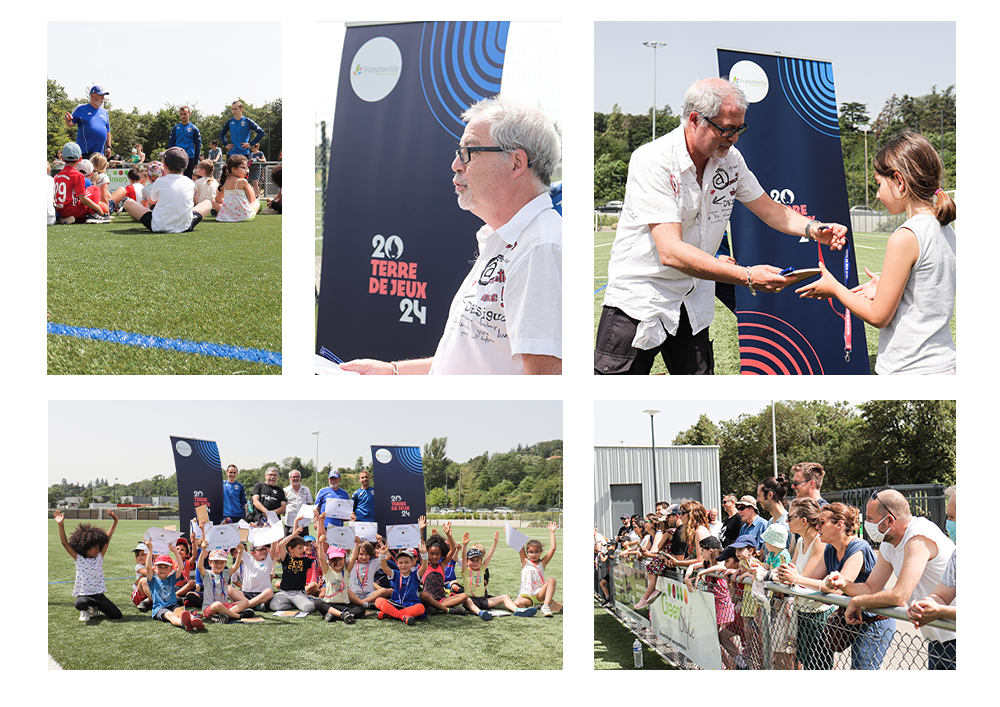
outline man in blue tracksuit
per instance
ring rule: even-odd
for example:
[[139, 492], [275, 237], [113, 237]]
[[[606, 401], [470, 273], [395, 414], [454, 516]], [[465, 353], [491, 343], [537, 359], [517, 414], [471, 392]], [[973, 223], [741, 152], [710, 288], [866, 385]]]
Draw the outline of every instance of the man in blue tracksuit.
[[191, 109], [184, 104], [179, 110], [180, 123], [176, 124], [171, 131], [169, 137], [168, 148], [178, 146], [185, 150], [188, 157], [188, 164], [183, 174], [190, 179], [199, 160], [201, 152], [201, 140], [200, 131], [197, 126], [190, 122]]
[[[237, 99], [232, 105], [233, 117], [226, 122], [219, 134], [219, 139], [225, 146], [229, 154], [244, 155], [248, 157], [248, 162], [253, 147], [257, 146], [266, 134], [256, 122], [249, 118], [243, 116], [243, 103]], [[228, 131], [229, 139], [225, 138]]]

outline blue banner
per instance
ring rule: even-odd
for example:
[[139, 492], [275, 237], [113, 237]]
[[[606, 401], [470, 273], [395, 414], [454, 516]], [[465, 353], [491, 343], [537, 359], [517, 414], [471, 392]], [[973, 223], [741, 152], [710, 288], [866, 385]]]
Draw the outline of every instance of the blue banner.
[[323, 249], [315, 352], [324, 347], [344, 360], [361, 357], [388, 360], [433, 356], [446, 322], [451, 301], [476, 255], [475, 235], [483, 222], [457, 206], [450, 166], [465, 126], [459, 117], [473, 102], [499, 94], [509, 22], [425, 22], [347, 27], [341, 64], [324, 221]]
[[[745, 119], [750, 128], [736, 145], [765, 191], [773, 200], [818, 221], [839, 223], [848, 227], [848, 245], [841, 251], [774, 231], [744, 208], [734, 209], [731, 219], [734, 256], [740, 264], [767, 264], [782, 268], [815, 268], [820, 259], [839, 280], [851, 288], [858, 284], [856, 262], [849, 213], [832, 64], [827, 61], [718, 49], [720, 76], [727, 77], [743, 89], [750, 103]], [[870, 370], [864, 324], [848, 312], [835, 299], [827, 302], [799, 298], [792, 286], [781, 293], [753, 296], [747, 288], [736, 288], [741, 374], [758, 375], [868, 374]]]
[[426, 515], [426, 505], [422, 459], [420, 447], [404, 446], [372, 446], [373, 472], [373, 485], [377, 485], [378, 491], [375, 495], [375, 517], [383, 536], [387, 525], [417, 524], [419, 516]]
[[209, 510], [209, 517], [213, 524], [221, 524], [223, 517], [223, 472], [218, 448], [216, 442], [170, 436], [176, 472], [180, 515], [179, 531], [186, 533], [189, 520], [195, 517], [195, 506], [207, 505]]

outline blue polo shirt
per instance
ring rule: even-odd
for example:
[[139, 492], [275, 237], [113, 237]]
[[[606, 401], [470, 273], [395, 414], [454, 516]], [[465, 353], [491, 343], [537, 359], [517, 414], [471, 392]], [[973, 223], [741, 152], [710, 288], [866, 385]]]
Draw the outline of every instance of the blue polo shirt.
[[[328, 486], [318, 492], [316, 498], [316, 506], [321, 513], [325, 512], [326, 501], [331, 498], [340, 498], [348, 501], [350, 497], [344, 489], [338, 487], [335, 491], [332, 487]], [[326, 517], [324, 527], [334, 526], [339, 527], [343, 527], [343, 521], [340, 519]]]
[[374, 488], [370, 487], [369, 489], [359, 488], [355, 490], [351, 497], [354, 501], [354, 512], [358, 522], [375, 522], [374, 513]]

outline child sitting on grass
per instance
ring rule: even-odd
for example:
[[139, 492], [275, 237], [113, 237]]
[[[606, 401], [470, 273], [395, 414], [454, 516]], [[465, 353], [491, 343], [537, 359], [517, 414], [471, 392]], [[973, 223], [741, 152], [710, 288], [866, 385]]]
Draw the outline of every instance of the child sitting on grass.
[[275, 612], [295, 608], [303, 612], [309, 613], [315, 609], [314, 600], [305, 593], [307, 573], [312, 564], [312, 559], [305, 556], [306, 544], [302, 536], [306, 526], [298, 525], [292, 533], [279, 542], [277, 557], [283, 568], [280, 589], [270, 601], [271, 610]]
[[217, 221], [224, 222], [239, 222], [251, 220], [262, 210], [262, 202], [258, 200], [257, 195], [247, 179], [249, 169], [246, 156], [230, 154], [224, 167], [220, 180], [220, 186], [214, 202], [214, 207], [218, 212]]
[[110, 196], [109, 205], [110, 211], [113, 213], [124, 208], [124, 203], [127, 198], [138, 202], [142, 202], [142, 188], [143, 170], [138, 167], [131, 167], [127, 173], [128, 185], [124, 187], [120, 187]]
[[[268, 611], [268, 601], [275, 595], [270, 581], [274, 571], [275, 559], [277, 548], [270, 545], [253, 546], [248, 553], [242, 550], [242, 544], [240, 548], [242, 559], [237, 570], [234, 565], [233, 581], [248, 602], [247, 609], [253, 609], [258, 608], [262, 611]], [[230, 591], [232, 597], [233, 586]]]
[[65, 165], [54, 178], [55, 188], [55, 196], [54, 200], [56, 212], [59, 222], [65, 224], [84, 223], [89, 214], [97, 215], [103, 213], [96, 199], [99, 189], [86, 186], [85, 176], [77, 169], [82, 159], [80, 147], [74, 142], [65, 144], [63, 151]]
[[155, 200], [150, 199], [151, 186], [164, 174], [163, 164], [157, 160], [148, 164], [144, 169], [142, 175], [142, 183], [143, 189], [140, 201], [143, 206], [153, 210], [155, 206]]
[[544, 570], [556, 551], [555, 531], [559, 523], [549, 522], [547, 526], [550, 532], [550, 550], [542, 557], [543, 546], [539, 540], [530, 539], [519, 552], [522, 568], [519, 596], [513, 602], [520, 607], [529, 607], [538, 602], [543, 616], [552, 617], [554, 612], [562, 610], [562, 604], [553, 600], [556, 586], [555, 578], [545, 578]]
[[[249, 602], [244, 598], [235, 602], [230, 600], [229, 592], [230, 576], [241, 565], [242, 553], [238, 554], [232, 570], [226, 568], [228, 553], [224, 550], [218, 549], [208, 552], [208, 541], [202, 540], [198, 557], [199, 567], [207, 554], [210, 571], [202, 573], [203, 587], [202, 613], [205, 618], [210, 618], [219, 623], [227, 623], [227, 619], [240, 620], [242, 611], [247, 607]], [[202, 523], [202, 537], [205, 538], [205, 527]]]
[[[314, 602], [318, 611], [323, 614], [324, 621], [340, 620], [351, 625], [357, 618], [363, 617], [365, 612], [365, 604], [349, 587], [349, 574], [345, 571], [346, 563], [346, 553], [344, 549], [328, 547], [325, 536], [320, 534], [317, 540], [317, 551], [320, 569], [325, 580], [322, 596]], [[325, 518], [321, 513], [320, 518]]]
[[[155, 210], [151, 210], [132, 200], [125, 201], [125, 208], [131, 216], [152, 232], [163, 233], [183, 233], [192, 231], [211, 209], [211, 201], [204, 201], [191, 208], [194, 196], [194, 183], [183, 174], [187, 164], [187, 154], [181, 147], [171, 147], [164, 153], [164, 166], [166, 174], [152, 183], [149, 188], [143, 190], [143, 196], [156, 205]], [[152, 177], [152, 164], [149, 171]]]
[[[428, 613], [441, 612], [455, 614], [465, 614], [466, 610], [463, 606], [467, 597], [463, 592], [454, 592], [448, 596], [445, 569], [455, 553], [456, 548], [434, 531], [426, 544], [428, 563], [425, 571], [421, 578], [423, 587], [420, 596], [422, 603], [428, 607]], [[450, 523], [445, 523], [446, 532], [450, 535]]]
[[[146, 577], [152, 600], [152, 618], [189, 630], [205, 628], [202, 620], [178, 606], [175, 588], [178, 572], [168, 556], [162, 555], [154, 559], [152, 549], [152, 540], [146, 540]], [[172, 544], [168, 547], [174, 555], [177, 567], [180, 567], [183, 561], [178, 552], [176, 545]]]
[[374, 607], [375, 598], [391, 596], [391, 589], [382, 588], [375, 583], [375, 576], [380, 567], [380, 562], [371, 543], [356, 536], [354, 549], [347, 563], [346, 568], [350, 578], [349, 587], [362, 601]]
[[195, 181], [195, 194], [194, 203], [197, 204], [205, 200], [214, 201], [216, 197], [219, 186], [219, 182], [214, 179], [214, 163], [210, 160], [203, 160], [199, 162], [194, 171]]
[[[388, 616], [401, 620], [407, 626], [414, 626], [416, 618], [425, 614], [425, 606], [420, 602], [419, 592], [420, 586], [419, 571], [413, 571], [417, 552], [408, 548], [398, 550], [396, 557], [397, 571], [393, 571], [388, 562], [388, 548], [382, 547], [380, 551], [381, 566], [389, 580], [393, 589], [391, 600], [380, 597], [375, 600], [375, 604], [379, 611], [377, 617], [381, 619]], [[420, 569], [426, 568], [426, 549], [421, 539], [421, 547], [423, 559], [420, 565]]]
[[508, 595], [489, 596], [486, 590], [486, 580], [485, 573], [499, 541], [499, 530], [496, 530], [490, 550], [484, 556], [483, 547], [479, 542], [469, 548], [469, 532], [464, 533], [462, 554], [465, 559], [463, 565], [463, 579], [465, 592], [468, 596], [465, 605], [468, 610], [474, 612], [485, 622], [493, 619], [490, 609], [501, 604], [516, 616], [529, 617], [537, 612], [537, 608], [523, 608], [516, 606]]
[[107, 532], [101, 528], [87, 523], [80, 523], [67, 540], [64, 525], [64, 515], [59, 511], [55, 511], [54, 518], [59, 528], [60, 540], [63, 546], [73, 559], [76, 567], [76, 577], [72, 594], [75, 598], [75, 606], [80, 612], [80, 621], [86, 622], [101, 612], [110, 618], [117, 619], [122, 618], [122, 612], [104, 593], [106, 589], [103, 568], [103, 561], [119, 519], [113, 512], [109, 512], [113, 520], [111, 529]]

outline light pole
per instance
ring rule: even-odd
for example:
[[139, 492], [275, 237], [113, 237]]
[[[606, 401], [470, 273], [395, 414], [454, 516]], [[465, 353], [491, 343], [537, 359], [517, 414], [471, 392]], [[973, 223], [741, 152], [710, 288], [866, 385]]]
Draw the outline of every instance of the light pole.
[[885, 468], [885, 480], [886, 478], [885, 485], [887, 486], [889, 485], [888, 468], [889, 460], [884, 460]]
[[654, 415], [661, 411], [648, 409], [643, 411], [644, 413], [649, 414], [651, 425], [652, 462], [654, 495], [654, 503], [658, 501], [659, 497], [657, 485], [655, 453], [655, 434], [653, 422]]
[[666, 43], [658, 42], [643, 42], [644, 46], [653, 48], [654, 52], [653, 92], [653, 107], [652, 130], [652, 139], [656, 140], [656, 112], [657, 108], [656, 99], [656, 51], [659, 46], [667, 46]]
[[316, 459], [315, 464], [314, 497], [318, 494], [318, 482], [320, 471], [320, 464], [318, 452], [319, 448], [319, 439], [320, 431], [316, 431], [312, 433], [316, 438]]

